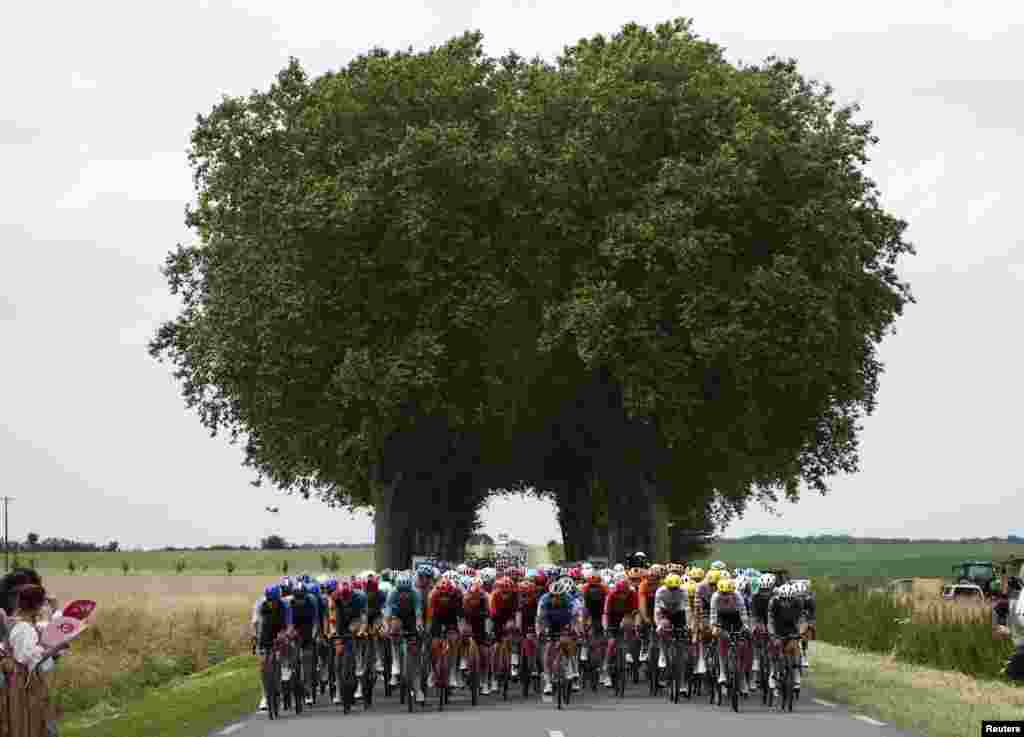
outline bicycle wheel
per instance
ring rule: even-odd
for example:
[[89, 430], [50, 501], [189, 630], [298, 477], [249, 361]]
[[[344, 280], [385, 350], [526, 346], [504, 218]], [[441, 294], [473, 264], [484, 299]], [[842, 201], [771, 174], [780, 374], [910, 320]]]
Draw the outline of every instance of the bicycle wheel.
[[673, 688], [675, 693], [674, 699], [674, 703], [678, 704], [681, 696], [685, 690], [687, 699], [688, 696], [689, 685], [685, 676], [684, 649], [684, 645], [680, 643], [675, 643], [672, 653], [673, 660], [669, 665], [671, 669], [672, 675]]
[[731, 707], [734, 712], [738, 713], [740, 689], [740, 676], [736, 651], [733, 647], [730, 652], [729, 663], [730, 674], [729, 675]]
[[626, 667], [625, 656], [625, 649], [620, 642], [617, 646], [616, 661], [616, 695], [620, 698], [624, 697], [626, 681], [629, 675]]

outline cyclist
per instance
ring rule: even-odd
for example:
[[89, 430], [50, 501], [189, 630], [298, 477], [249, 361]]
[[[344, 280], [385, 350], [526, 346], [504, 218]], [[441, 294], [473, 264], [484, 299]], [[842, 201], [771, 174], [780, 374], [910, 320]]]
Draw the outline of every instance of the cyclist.
[[706, 573], [699, 568], [694, 571], [695, 579], [698, 583], [695, 595], [695, 611], [696, 637], [698, 645], [698, 663], [695, 672], [699, 675], [703, 675], [706, 671], [706, 650], [711, 640], [710, 623], [709, 624], [711, 598], [716, 591], [720, 573], [719, 569], [708, 570]]
[[[388, 622], [392, 637], [407, 636], [417, 633], [422, 633], [424, 629], [424, 609], [422, 596], [415, 587], [411, 573], [401, 573], [396, 578], [394, 587], [389, 594], [384, 611], [384, 616]], [[411, 683], [414, 684], [414, 692], [416, 701], [421, 704], [426, 702], [419, 676], [419, 658], [409, 658], [413, 672], [409, 674]], [[397, 647], [392, 661], [391, 686], [399, 686], [398, 680], [401, 670], [399, 652]]]
[[[258, 654], [265, 660], [269, 657], [272, 646], [281, 633], [293, 631], [293, 620], [291, 606], [282, 598], [280, 585], [274, 585], [266, 588], [257, 610], [255, 628], [258, 646]], [[264, 710], [268, 709], [265, 690], [263, 691], [259, 709]]]
[[[534, 659], [529, 662], [530, 672], [536, 672], [536, 661], [537, 653], [536, 649], [528, 649], [532, 643], [528, 640], [528, 634], [536, 631], [536, 623], [541, 592], [533, 581], [528, 577], [519, 583], [517, 602], [516, 627], [525, 639], [519, 643], [523, 659], [530, 658]], [[513, 656], [513, 675], [518, 677], [518, 670]]]
[[[357, 634], [366, 634], [368, 623], [367, 600], [364, 592], [356, 589], [352, 581], [344, 580], [339, 582], [331, 598], [333, 629], [332, 635], [339, 638], [346, 633]], [[363, 697], [360, 664], [357, 659], [356, 666], [357, 683], [354, 698], [359, 699]], [[335, 642], [335, 662], [339, 663], [344, 654], [344, 644], [341, 640]], [[342, 703], [341, 683], [337, 683], [333, 701], [334, 705]]]
[[[637, 590], [633, 588], [628, 578], [624, 573], [619, 573], [618, 577], [606, 598], [602, 621], [604, 631], [609, 632], [619, 628], [628, 639], [632, 639], [635, 633], [636, 618], [639, 608], [639, 598]], [[607, 687], [611, 687], [612, 683], [609, 670], [609, 662], [617, 645], [616, 641], [610, 641], [605, 651], [605, 656], [602, 668], [602, 682]], [[620, 673], [618, 677], [626, 677]]]
[[[383, 673], [384, 669], [383, 656], [384, 652], [383, 643], [378, 643], [377, 635], [381, 629], [383, 608], [387, 597], [387, 591], [382, 589], [379, 580], [374, 571], [366, 571], [364, 575], [364, 588], [367, 604], [367, 616], [368, 628], [371, 635], [367, 642], [365, 657], [365, 667], [376, 668], [377, 673]], [[359, 674], [362, 674], [363, 664], [359, 665]]]
[[434, 659], [434, 666], [431, 675], [437, 666], [437, 661], [443, 644], [441, 640], [447, 637], [451, 643], [448, 655], [448, 669], [449, 677], [448, 688], [461, 688], [461, 680], [458, 673], [456, 657], [459, 651], [454, 636], [458, 633], [460, 621], [463, 617], [462, 598], [451, 579], [442, 578], [430, 594], [427, 606], [432, 645], [431, 652]]
[[[768, 630], [772, 640], [770, 645], [773, 662], [781, 655], [781, 638], [799, 634], [801, 626], [804, 622], [804, 605], [796, 596], [794, 587], [788, 583], [777, 587], [769, 603], [768, 610]], [[798, 692], [801, 684], [801, 673], [798, 667], [794, 674], [794, 686]], [[773, 689], [777, 688], [776, 673], [773, 667], [769, 687]]]
[[[736, 582], [730, 578], [721, 578], [718, 583], [718, 591], [712, 596], [710, 608], [710, 622], [712, 629], [712, 636], [719, 639], [719, 650], [720, 662], [724, 665], [728, 650], [728, 639], [725, 634], [738, 632], [749, 633], [749, 624], [746, 605], [742, 598], [736, 591]], [[740, 676], [740, 692], [745, 695], [749, 691], [747, 677], [752, 659], [749, 642], [743, 639], [738, 646], [738, 665]], [[719, 668], [719, 684], [726, 684], [725, 667]]]
[[291, 604], [293, 619], [298, 636], [298, 644], [302, 658], [302, 676], [307, 685], [305, 701], [306, 705], [313, 705], [312, 686], [315, 682], [316, 674], [312, 672], [313, 654], [316, 639], [319, 637], [320, 609], [318, 590], [314, 593], [314, 587], [318, 588], [315, 583], [298, 583], [293, 589]]
[[802, 652], [801, 657], [801, 669], [809, 669], [808, 650], [808, 639], [816, 639], [816, 602], [814, 594], [811, 590], [808, 582], [800, 582], [797, 586], [797, 594], [803, 605], [803, 611], [805, 623], [802, 633], [803, 637], [801, 641]]
[[[776, 583], [776, 577], [772, 574], [762, 574], [757, 583], [757, 592], [753, 594], [750, 610], [755, 639], [759, 641], [768, 637], [768, 611]], [[774, 688], [774, 681], [770, 682], [769, 688]], [[755, 678], [759, 674], [755, 672]]]
[[587, 657], [595, 657], [604, 664], [605, 633], [603, 627], [603, 615], [609, 589], [601, 577], [596, 571], [592, 571], [586, 580], [581, 590], [581, 600], [583, 607], [583, 620], [585, 629], [589, 629], [589, 639]]
[[[514, 632], [516, 615], [518, 608], [518, 598], [515, 583], [511, 577], [504, 577], [497, 580], [494, 590], [488, 600], [488, 616], [486, 620], [486, 630], [488, 635], [494, 637], [496, 647], [504, 637]], [[518, 656], [514, 651], [511, 656], [511, 677], [518, 676]], [[497, 691], [497, 682], [492, 671], [490, 690]]]
[[[582, 602], [576, 595], [576, 586], [570, 577], [562, 577], [553, 584], [550, 592], [542, 595], [538, 603], [536, 619], [537, 636], [548, 635], [569, 634], [564, 630], [582, 619]], [[553, 693], [551, 671], [554, 662], [553, 647], [559, 643], [547, 642], [543, 650], [544, 673], [543, 678], [545, 696]], [[569, 656], [566, 662], [567, 676], [572, 680], [576, 678], [574, 658], [574, 643], [569, 641]]]
[[[639, 588], [640, 620], [648, 643], [647, 651], [641, 653], [641, 662], [649, 661], [649, 658], [653, 658], [654, 662], [659, 663], [658, 639], [654, 630], [654, 610], [657, 591], [661, 587], [666, 574], [666, 567], [660, 564], [655, 564], [650, 567], [647, 575], [642, 581]], [[675, 564], [671, 564], [675, 573]]]
[[480, 694], [487, 695], [491, 692], [490, 680], [487, 676], [489, 672], [489, 649], [485, 639], [488, 617], [488, 595], [484, 593], [482, 581], [477, 580], [472, 582], [463, 596], [462, 605], [462, 633], [472, 638], [461, 653], [462, 663], [462, 671], [466, 669], [465, 660], [468, 655], [472, 655], [474, 644], [479, 656], [476, 660], [477, 675], [480, 680]]
[[[687, 627], [687, 614], [689, 607], [689, 599], [687, 591], [682, 588], [682, 577], [677, 573], [673, 572], [666, 576], [662, 585], [656, 590], [653, 612], [654, 620], [657, 626], [656, 636], [667, 640], [673, 628]], [[657, 661], [659, 669], [667, 667], [667, 661], [663, 651]], [[682, 689], [682, 684], [676, 684], [678, 688]]]

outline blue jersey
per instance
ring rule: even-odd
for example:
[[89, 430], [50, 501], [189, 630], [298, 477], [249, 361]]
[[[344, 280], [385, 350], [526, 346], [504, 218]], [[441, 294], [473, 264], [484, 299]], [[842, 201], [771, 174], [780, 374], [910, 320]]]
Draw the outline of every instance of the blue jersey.
[[333, 598], [336, 631], [346, 630], [352, 622], [362, 619], [366, 615], [367, 603], [365, 593], [360, 590], [353, 590], [350, 600], [346, 601], [338, 595]]
[[402, 619], [404, 624], [422, 619], [424, 614], [423, 597], [419, 590], [413, 589], [404, 592], [393, 588], [388, 594], [383, 611], [384, 617], [396, 617]]
[[561, 598], [564, 603], [561, 607], [554, 607], [555, 596], [550, 593], [545, 593], [538, 602], [537, 621], [541, 626], [562, 627], [569, 625], [582, 613], [583, 607], [581, 598], [575, 595]]

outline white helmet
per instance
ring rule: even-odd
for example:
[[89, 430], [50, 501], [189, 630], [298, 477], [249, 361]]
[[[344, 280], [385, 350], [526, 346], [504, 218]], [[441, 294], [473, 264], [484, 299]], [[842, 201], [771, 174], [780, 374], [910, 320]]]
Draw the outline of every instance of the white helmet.
[[625, 571], [625, 568], [623, 564], [619, 563], [613, 567], [613, 572], [616, 573], [620, 573]]
[[465, 563], [461, 563], [463, 564], [459, 564], [456, 568], [456, 571], [460, 574], [465, 574], [469, 567]]
[[571, 577], [562, 577], [555, 582], [552, 587], [552, 593], [563, 595], [572, 595], [576, 590], [575, 583]]
[[788, 583], [780, 586], [775, 590], [776, 595], [780, 596], [780, 597], [785, 599], [793, 597], [795, 593], [793, 585]]
[[776, 582], [776, 578], [774, 574], [767, 573], [760, 576], [760, 585], [762, 589], [770, 590], [775, 586]]
[[494, 582], [496, 578], [496, 569], [492, 568], [484, 568], [479, 572], [479, 576], [482, 580], [484, 584], [489, 584]]
[[716, 570], [726, 570], [726, 565], [723, 561], [717, 560], [711, 564], [711, 569]]
[[735, 578], [735, 583], [737, 591], [744, 592], [749, 591], [750, 584], [750, 580], [744, 575], [740, 575]]
[[619, 581], [628, 580], [627, 574], [623, 571], [619, 571], [614, 573], [612, 579], [614, 583], [618, 583]]

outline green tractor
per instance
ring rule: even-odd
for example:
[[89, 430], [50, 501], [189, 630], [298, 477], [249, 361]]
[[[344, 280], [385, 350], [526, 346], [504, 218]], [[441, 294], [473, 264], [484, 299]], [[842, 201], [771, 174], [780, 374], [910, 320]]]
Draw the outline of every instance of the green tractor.
[[952, 567], [954, 583], [974, 584], [980, 587], [986, 596], [991, 595], [991, 583], [998, 577], [993, 561], [976, 561], [965, 561]]

